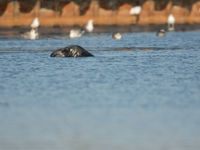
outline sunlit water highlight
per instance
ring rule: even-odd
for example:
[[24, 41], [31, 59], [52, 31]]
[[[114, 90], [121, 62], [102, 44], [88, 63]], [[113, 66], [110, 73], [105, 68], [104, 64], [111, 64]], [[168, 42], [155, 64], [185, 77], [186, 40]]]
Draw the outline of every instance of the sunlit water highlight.
[[[0, 36], [0, 132], [0, 149], [5, 150], [86, 150], [148, 150], [200, 150], [200, 144], [200, 35], [200, 31], [194, 32], [177, 32], [167, 33], [166, 37], [156, 37], [154, 32], [132, 33], [123, 33], [123, 40], [112, 40], [110, 33], [94, 34], [85, 35], [82, 38], [70, 40], [67, 36], [62, 35], [46, 36], [41, 36], [39, 40], [32, 41], [23, 39], [19, 36]], [[84, 58], [50, 58], [49, 56], [53, 50], [72, 44], [77, 44], [89, 50], [96, 57]]]

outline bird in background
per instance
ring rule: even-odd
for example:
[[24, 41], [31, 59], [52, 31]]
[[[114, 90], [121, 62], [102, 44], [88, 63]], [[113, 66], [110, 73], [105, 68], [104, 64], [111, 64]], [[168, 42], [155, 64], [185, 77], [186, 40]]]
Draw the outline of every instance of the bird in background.
[[136, 17], [136, 22], [137, 24], [139, 20], [139, 16], [142, 10], [142, 8], [138, 0], [136, 3], [136, 6], [132, 7], [130, 10], [129, 14], [131, 15], [135, 15]]
[[37, 29], [39, 26], [40, 25], [38, 17], [36, 17], [36, 19], [35, 17], [33, 21], [30, 26], [32, 28], [33, 28]]
[[38, 28], [40, 24], [39, 21], [38, 17], [34, 18], [34, 19], [30, 25], [31, 29], [30, 31], [23, 34], [23, 37], [26, 39], [34, 40], [39, 38]]
[[174, 31], [175, 27], [174, 28], [175, 24], [175, 16], [174, 18], [173, 14], [170, 14], [168, 17], [167, 24], [168, 22], [168, 31]]
[[38, 31], [37, 33], [36, 29], [32, 28], [30, 31], [23, 34], [23, 37], [26, 39], [34, 40], [38, 38], [39, 36]]
[[166, 35], [166, 33], [164, 29], [160, 29], [157, 33], [156, 35], [160, 37], [162, 37]]
[[70, 31], [69, 36], [71, 39], [76, 38], [78, 38], [82, 36], [85, 32], [85, 30], [80, 29], [82, 30], [77, 30], [73, 29], [71, 30]]
[[69, 37], [70, 39], [82, 37], [81, 36], [86, 32], [84, 31], [91, 32], [94, 30], [93, 20], [92, 19], [88, 20], [88, 21], [84, 28], [86, 29], [77, 29], [79, 30], [74, 29], [70, 30], [69, 35]]
[[136, 6], [131, 8], [129, 13], [131, 14], [129, 15], [139, 15], [140, 14], [142, 9], [141, 6], [137, 5], [139, 6]]
[[93, 21], [94, 20], [90, 19], [87, 24], [85, 28], [87, 32], [92, 32], [94, 29]]
[[118, 40], [122, 39], [122, 37], [121, 33], [117, 32], [112, 34], [112, 38]]

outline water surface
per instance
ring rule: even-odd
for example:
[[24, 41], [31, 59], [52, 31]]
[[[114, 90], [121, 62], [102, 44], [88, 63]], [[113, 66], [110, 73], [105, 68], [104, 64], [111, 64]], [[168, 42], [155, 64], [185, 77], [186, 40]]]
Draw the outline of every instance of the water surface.
[[[18, 35], [4, 35], [0, 36], [0, 136], [0, 149], [5, 150], [56, 150], [100, 150], [104, 149], [117, 150], [162, 150], [200, 150], [200, 143], [200, 59], [200, 31], [190, 31], [186, 32], [174, 32], [168, 33], [164, 38], [156, 37], [154, 32], [123, 33], [123, 40], [112, 40], [110, 33], [100, 33], [86, 34], [82, 38], [70, 40], [66, 35], [41, 35], [39, 40], [32, 41], [23, 39]], [[91, 52], [96, 57], [84, 58], [53, 58], [49, 57], [52, 51], [58, 48], [67, 46], [72, 44], [78, 44]]]

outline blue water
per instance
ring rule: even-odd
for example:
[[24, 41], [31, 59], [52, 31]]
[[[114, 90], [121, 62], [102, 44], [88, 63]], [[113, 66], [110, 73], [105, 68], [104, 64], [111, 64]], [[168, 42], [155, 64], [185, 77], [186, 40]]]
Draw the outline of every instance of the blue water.
[[[200, 31], [174, 32], [169, 33], [164, 37], [156, 37], [154, 32], [123, 33], [123, 40], [112, 40], [110, 33], [92, 34], [84, 35], [82, 38], [70, 40], [66, 35], [55, 35], [51, 36], [41, 35], [39, 40], [32, 41], [23, 39], [17, 35], [0, 36], [0, 150], [119, 150], [200, 150]], [[67, 46], [72, 44], [78, 44], [91, 52], [96, 57], [80, 58], [53, 58], [49, 57], [52, 51], [58, 48]]]

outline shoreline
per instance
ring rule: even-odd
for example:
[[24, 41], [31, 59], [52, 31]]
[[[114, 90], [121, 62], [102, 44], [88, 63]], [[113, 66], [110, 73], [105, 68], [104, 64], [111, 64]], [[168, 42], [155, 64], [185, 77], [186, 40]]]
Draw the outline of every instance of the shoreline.
[[[165, 29], [167, 32], [167, 25], [138, 25], [132, 24], [134, 25], [122, 25], [124, 26], [116, 25], [109, 26], [107, 25], [93, 25], [95, 26], [94, 33], [104, 33], [109, 32], [107, 33], [118, 32], [156, 32], [161, 29]], [[84, 27], [82, 26], [55, 26], [53, 27], [39, 27], [39, 32], [45, 34], [63, 34], [63, 32], [67, 33], [72, 29], [79, 29]], [[22, 33], [30, 30], [30, 27], [19, 27], [15, 26], [17, 27], [0, 27], [0, 35], [13, 35]], [[181, 32], [188, 31], [193, 31], [200, 30], [200, 24], [176, 24], [175, 27], [175, 31], [183, 31]]]

